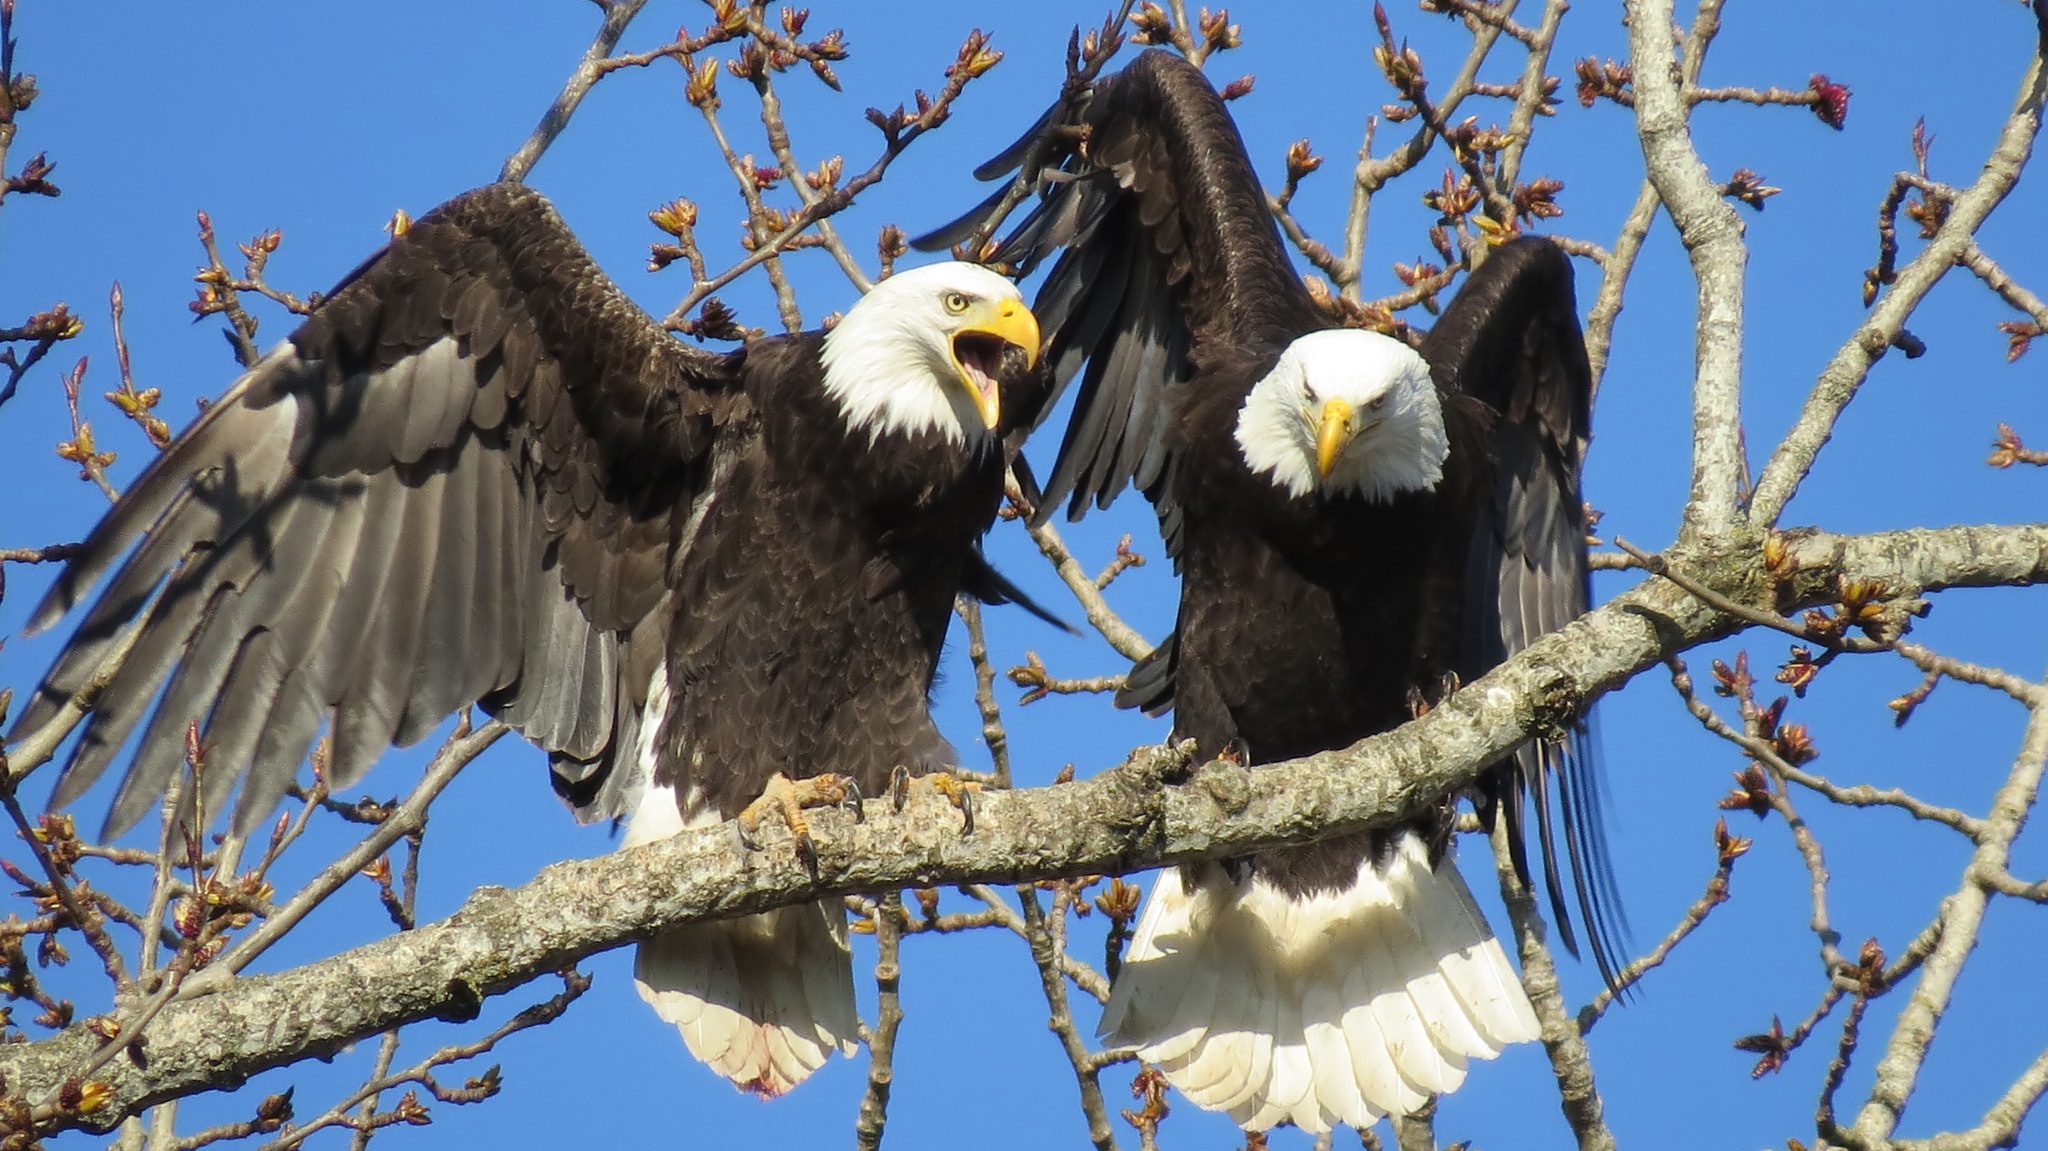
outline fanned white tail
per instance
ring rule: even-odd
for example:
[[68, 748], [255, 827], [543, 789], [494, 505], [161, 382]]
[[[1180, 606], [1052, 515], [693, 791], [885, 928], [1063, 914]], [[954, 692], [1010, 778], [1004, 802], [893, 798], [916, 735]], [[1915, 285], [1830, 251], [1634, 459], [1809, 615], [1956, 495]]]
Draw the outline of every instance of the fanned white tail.
[[1367, 860], [1349, 889], [1296, 899], [1254, 876], [1235, 883], [1219, 864], [1205, 864], [1192, 891], [1177, 867], [1161, 872], [1102, 1017], [1101, 1032], [1114, 1043], [1134, 1045], [1190, 1100], [1203, 1108], [1225, 1111], [1246, 1130], [1264, 1130], [1285, 1122], [1319, 1134], [1338, 1122], [1361, 1129], [1385, 1114], [1412, 1114], [1432, 1095], [1454, 1090], [1464, 1081], [1468, 1058], [1494, 1058], [1506, 1044], [1538, 1039], [1538, 1023], [1514, 972], [1450, 859], [1432, 868], [1426, 847], [1415, 835], [1401, 834], [1382, 870]]
[[[850, 1056], [857, 1050], [857, 1020], [844, 903], [835, 900], [778, 909], [769, 913], [679, 926], [639, 945], [635, 968], [636, 988], [659, 1015], [678, 1028], [691, 1054], [746, 1091], [765, 1097], [781, 1096], [824, 1064], [835, 1050]], [[701, 813], [687, 823], [680, 816], [672, 788], [656, 787], [646, 791], [620, 848], [637, 846], [716, 819], [714, 812]]]

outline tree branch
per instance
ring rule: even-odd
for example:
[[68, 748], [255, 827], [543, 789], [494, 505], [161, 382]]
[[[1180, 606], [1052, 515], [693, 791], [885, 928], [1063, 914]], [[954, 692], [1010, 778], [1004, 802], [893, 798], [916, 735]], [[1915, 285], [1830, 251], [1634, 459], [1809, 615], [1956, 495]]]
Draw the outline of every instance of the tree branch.
[[2014, 186], [2028, 159], [2041, 126], [2044, 102], [2048, 102], [2048, 17], [2036, 3], [2037, 49], [2021, 82], [2015, 106], [1977, 181], [1954, 202], [1936, 235], [1906, 267], [1872, 309], [1869, 318], [1836, 353], [1818, 379], [1798, 419], [1762, 471], [1751, 507], [1752, 522], [1760, 527], [1773, 525], [1811, 468], [1820, 449], [1832, 435], [1834, 424], [1924, 297], [1971, 249], [1975, 232]]
[[522, 182], [543, 153], [561, 133], [594, 84], [610, 70], [602, 65], [621, 39], [626, 28], [638, 14], [647, 0], [598, 0], [604, 15], [600, 27], [575, 71], [528, 138], [512, 156], [508, 157], [499, 175], [501, 181]]
[[[1895, 1130], [1969, 954], [1975, 949], [1990, 892], [1975, 877], [2003, 871], [2010, 862], [2012, 844], [2038, 796], [2048, 758], [2048, 705], [2036, 705], [2033, 710], [2010, 776], [1996, 795], [1960, 888], [1944, 900], [1942, 935], [1923, 964], [1918, 982], [1896, 1025], [1887, 1050], [1877, 1066], [1871, 1094], [1852, 1126], [1851, 1134], [1868, 1147], [1887, 1141]], [[2041, 1065], [2039, 1060], [2028, 1075], [2037, 1083], [2025, 1097], [2027, 1107], [2040, 1096]], [[2023, 1108], [2019, 1108], [2008, 1117], [2015, 1133]], [[2013, 1090], [2024, 1095], [2028, 1081], [2024, 1078]]]
[[[1629, 5], [1631, 54], [1634, 62], [1635, 111], [1648, 177], [1675, 223], [1688, 250], [1698, 287], [1693, 408], [1694, 461], [1690, 492], [1684, 513], [1686, 531], [1725, 537], [1738, 523], [1736, 499], [1744, 471], [1740, 408], [1746, 251], [1741, 223], [1692, 145], [1680, 66], [1671, 57], [1672, 0], [1634, 0]], [[1703, 3], [1691, 37], [1710, 37], [1719, 5]]]
[[[100, 1069], [109, 1101], [88, 1115], [59, 1114], [51, 1124], [107, 1129], [144, 1106], [205, 1088], [235, 1086], [260, 1071], [319, 1056], [412, 1020], [474, 1018], [485, 1000], [580, 959], [685, 922], [739, 915], [858, 891], [1125, 872], [1175, 862], [1233, 856], [1394, 823], [1428, 808], [1538, 730], [1554, 729], [1668, 653], [1738, 630], [1739, 624], [1665, 580], [1651, 579], [1517, 655], [1413, 723], [1345, 749], [1249, 771], [1223, 762], [1194, 768], [1171, 749], [1140, 749], [1125, 763], [1082, 782], [982, 796], [973, 835], [962, 835], [950, 805], [916, 799], [900, 814], [885, 800], [868, 803], [865, 823], [835, 811], [814, 816], [815, 867], [799, 862], [785, 835], [769, 833], [764, 851], [743, 852], [726, 828], [709, 828], [599, 859], [557, 864], [517, 891], [484, 887], [448, 919], [284, 973], [240, 980], [199, 973], [216, 992], [169, 1003], [148, 1029], [148, 1066], [117, 1058]], [[1919, 590], [2048, 582], [2048, 523], [1999, 527], [1919, 529], [1851, 537], [1812, 532], [1787, 543], [1797, 569], [1776, 591], [1790, 601], [1831, 602], [1844, 576]], [[54, 1037], [0, 1049], [0, 1078], [19, 1097], [43, 1099], [90, 1058], [103, 1041], [81, 1025]], [[1715, 558], [1688, 556], [1688, 569], [1718, 587], [1767, 587], [1760, 554], [1732, 553]]]

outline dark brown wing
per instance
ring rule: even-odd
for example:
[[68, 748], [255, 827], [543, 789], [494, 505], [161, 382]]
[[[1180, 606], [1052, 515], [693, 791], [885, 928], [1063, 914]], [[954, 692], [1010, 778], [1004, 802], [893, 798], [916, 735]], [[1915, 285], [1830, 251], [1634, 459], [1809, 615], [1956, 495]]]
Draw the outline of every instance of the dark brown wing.
[[292, 337], [258, 363], [153, 463], [91, 535], [30, 621], [30, 630], [46, 629], [120, 565], [13, 730], [15, 740], [51, 721], [134, 628], [139, 636], [87, 722], [52, 802], [76, 800], [141, 725], [144, 735], [108, 818], [111, 832], [131, 826], [163, 794], [180, 766], [186, 725], [197, 721], [206, 750], [205, 812], [219, 813], [234, 782], [247, 774], [235, 817], [239, 829], [265, 817], [290, 784], [323, 719], [332, 716], [331, 782], [348, 785], [391, 744], [418, 740], [455, 709], [479, 700], [553, 754], [567, 789], [605, 761], [659, 657], [670, 563], [715, 456], [756, 426], [740, 387], [740, 356], [696, 352], [670, 337], [599, 271], [546, 200], [519, 185], [495, 185], [464, 194], [426, 215], [343, 282]]
[[[1441, 391], [1480, 399], [1497, 413], [1491, 436], [1492, 480], [1485, 504], [1477, 510], [1467, 571], [1460, 673], [1469, 680], [1483, 674], [1539, 637], [1578, 618], [1590, 605], [1580, 470], [1590, 433], [1591, 376], [1577, 315], [1570, 258], [1548, 240], [1527, 237], [1495, 249], [1460, 289], [1422, 346]], [[1563, 742], [1538, 741], [1524, 747], [1496, 778], [1495, 797], [1509, 822], [1510, 839], [1525, 881], [1529, 871], [1522, 826], [1524, 792], [1534, 791], [1538, 832], [1553, 911], [1568, 947], [1578, 950], [1563, 892], [1561, 862], [1550, 815], [1553, 799], [1559, 812], [1581, 920], [1586, 924], [1594, 957], [1610, 981], [1622, 930], [1620, 908], [1604, 842], [1594, 744], [1583, 726]]]
[[[1173, 388], [1186, 382], [1205, 347], [1278, 348], [1325, 324], [1290, 262], [1235, 123], [1201, 71], [1174, 54], [1152, 49], [1102, 81], [1067, 115], [1085, 134], [1085, 143], [1055, 142], [1049, 162], [1059, 170], [1029, 173], [1043, 188], [1043, 199], [993, 257], [1029, 269], [1056, 250], [1061, 253], [1032, 306], [1046, 334], [1054, 385], [1041, 416], [1086, 362], [1075, 410], [1041, 501], [1041, 517], [1056, 503], [1070, 498], [1069, 517], [1077, 519], [1091, 500], [1103, 507], [1132, 481], [1157, 504], [1170, 548], [1177, 536], [1165, 478], [1172, 464], [1165, 433], [1176, 409]], [[970, 234], [991, 205], [918, 241], [934, 247]], [[991, 179], [1022, 160], [1023, 149], [1013, 148], [976, 174]]]

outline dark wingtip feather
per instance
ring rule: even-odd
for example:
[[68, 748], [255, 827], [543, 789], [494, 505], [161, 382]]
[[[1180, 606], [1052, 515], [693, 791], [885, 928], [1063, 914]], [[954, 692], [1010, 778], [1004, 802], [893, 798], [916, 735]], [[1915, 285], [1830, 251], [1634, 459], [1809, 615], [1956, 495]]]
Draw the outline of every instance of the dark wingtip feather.
[[1178, 655], [1177, 633], [1171, 633], [1151, 652], [1134, 663], [1125, 678], [1125, 685], [1116, 692], [1113, 701], [1115, 707], [1122, 709], [1138, 709], [1151, 718], [1159, 718], [1175, 705], [1175, 667]]
[[1038, 522], [1037, 509], [1044, 503], [1044, 491], [1028, 461], [1020, 454], [1015, 454], [1011, 463], [1012, 474], [1015, 478], [1024, 503], [1032, 511], [1032, 522]]
[[976, 180], [986, 182], [1002, 177], [1017, 169], [1022, 163], [1032, 145], [1061, 112], [1062, 103], [1057, 102], [1050, 107], [1021, 135], [1001, 152], [975, 168], [972, 174]]
[[[1562, 944], [1574, 958], [1583, 958], [1574, 919], [1585, 929], [1586, 949], [1610, 991], [1625, 994], [1619, 986], [1620, 957], [1626, 954], [1629, 931], [1605, 842], [1594, 741], [1583, 727], [1563, 745], [1541, 744], [1527, 747], [1506, 770], [1522, 773], [1533, 799], [1546, 898]], [[1524, 883], [1534, 886], [1520, 818], [1520, 790], [1518, 786], [1502, 804], [1509, 817], [1509, 837], [1515, 870]], [[1564, 833], [1561, 852], [1553, 823], [1553, 785], [1556, 815]], [[1564, 877], [1568, 866], [1571, 880], [1570, 896], [1565, 892]]]
[[590, 810], [597, 800], [613, 768], [608, 747], [606, 756], [598, 760], [588, 761], [558, 752], [549, 753], [550, 783], [555, 794], [571, 807], [579, 823], [591, 823], [605, 816]]
[[[1561, 857], [1556, 848], [1554, 827], [1551, 814], [1550, 789], [1551, 773], [1540, 764], [1544, 752], [1539, 749], [1531, 749], [1539, 761], [1539, 765], [1528, 777], [1534, 803], [1539, 846], [1544, 865], [1544, 887], [1554, 923], [1568, 953], [1577, 959], [1581, 953], [1563, 891], [1563, 869], [1560, 863]], [[1526, 884], [1532, 879], [1526, 872], [1526, 853], [1520, 865], [1525, 870], [1521, 877]]]
[[1006, 187], [997, 191], [955, 219], [908, 241], [914, 250], [928, 252], [942, 252], [969, 239], [1005, 197], [1010, 189]]
[[1631, 934], [1606, 842], [1602, 798], [1603, 778], [1598, 759], [1598, 744], [1587, 724], [1575, 732], [1565, 747], [1563, 772], [1569, 784], [1565, 791], [1564, 827], [1580, 912], [1584, 920], [1593, 956], [1607, 986], [1621, 994], [1617, 981], [1622, 957], [1628, 953]]
[[1047, 623], [1071, 635], [1078, 636], [1082, 634], [1077, 628], [1041, 605], [991, 565], [978, 545], [969, 553], [962, 571], [961, 588], [982, 603], [992, 605], [1014, 604]]

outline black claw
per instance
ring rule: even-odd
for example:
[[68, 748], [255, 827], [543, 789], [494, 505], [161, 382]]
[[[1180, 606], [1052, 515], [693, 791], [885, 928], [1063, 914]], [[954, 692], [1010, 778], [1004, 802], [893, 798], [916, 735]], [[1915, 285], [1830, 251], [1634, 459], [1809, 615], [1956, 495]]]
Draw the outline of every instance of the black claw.
[[735, 836], [742, 850], [748, 852], [758, 852], [762, 850], [761, 846], [747, 831], [742, 820], [735, 819], [732, 824]]
[[960, 792], [960, 807], [964, 819], [962, 835], [972, 835], [975, 826], [973, 791], [964, 787]]
[[893, 812], [898, 814], [902, 812], [907, 802], [911, 776], [906, 766], [898, 765], [892, 770], [890, 782], [890, 794]]
[[839, 806], [850, 810], [855, 823], [865, 823], [864, 795], [857, 781], [852, 776], [845, 776], [846, 794]]
[[1432, 698], [1417, 686], [1411, 684], [1407, 691], [1407, 706], [1411, 719], [1419, 718], [1433, 710], [1442, 697]]
[[820, 869], [818, 857], [815, 846], [808, 832], [796, 836], [796, 850], [797, 856], [813, 880], [819, 879]]

